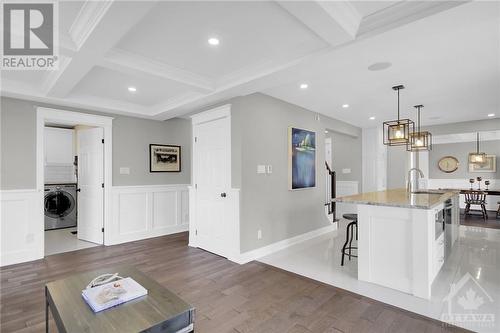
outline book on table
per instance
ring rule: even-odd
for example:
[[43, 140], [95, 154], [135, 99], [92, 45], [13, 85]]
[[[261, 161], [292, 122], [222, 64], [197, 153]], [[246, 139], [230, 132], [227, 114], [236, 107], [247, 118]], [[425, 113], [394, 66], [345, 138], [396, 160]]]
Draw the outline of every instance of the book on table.
[[92, 309], [95, 312], [99, 312], [137, 298], [147, 295], [148, 291], [133, 279], [129, 277], [91, 288], [86, 289], [82, 291], [82, 296], [86, 302]]

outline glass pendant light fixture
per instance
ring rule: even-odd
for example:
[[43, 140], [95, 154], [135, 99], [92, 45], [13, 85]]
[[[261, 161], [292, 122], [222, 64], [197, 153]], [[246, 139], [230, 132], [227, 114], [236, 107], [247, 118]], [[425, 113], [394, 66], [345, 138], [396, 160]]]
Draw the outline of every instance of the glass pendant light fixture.
[[398, 116], [397, 120], [383, 122], [383, 135], [384, 145], [392, 146], [396, 146], [407, 145], [409, 141], [410, 137], [410, 133], [414, 133], [414, 122], [409, 119], [400, 119], [400, 90], [405, 88], [403, 85], [398, 85], [391, 88], [397, 92], [398, 98]]
[[428, 151], [432, 150], [432, 134], [427, 131], [421, 131], [421, 120], [420, 122], [421, 108], [425, 107], [422, 105], [416, 105], [414, 106], [417, 110], [417, 131], [410, 133], [410, 139], [407, 145], [407, 151], [421, 151], [428, 150]]
[[478, 164], [482, 164], [486, 162], [486, 155], [484, 152], [480, 152], [479, 145], [480, 143], [479, 132], [477, 132], [476, 137], [476, 152], [470, 153], [469, 154], [469, 162], [471, 163]]

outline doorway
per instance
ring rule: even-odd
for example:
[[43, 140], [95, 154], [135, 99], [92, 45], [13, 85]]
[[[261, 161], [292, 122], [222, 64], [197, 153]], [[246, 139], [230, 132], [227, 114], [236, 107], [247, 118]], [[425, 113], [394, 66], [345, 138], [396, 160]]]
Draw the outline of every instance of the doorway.
[[193, 128], [193, 185], [190, 189], [190, 245], [201, 248], [210, 252], [229, 258], [239, 253], [239, 221], [238, 217], [239, 197], [239, 192], [231, 187], [231, 128], [230, 105], [218, 108], [192, 116]]
[[40, 198], [44, 204], [42, 225], [38, 231], [42, 234], [41, 256], [70, 251], [106, 244], [106, 226], [109, 221], [110, 212], [111, 166], [112, 149], [111, 144], [112, 118], [68, 111], [43, 108], [37, 108], [37, 190], [42, 194]]

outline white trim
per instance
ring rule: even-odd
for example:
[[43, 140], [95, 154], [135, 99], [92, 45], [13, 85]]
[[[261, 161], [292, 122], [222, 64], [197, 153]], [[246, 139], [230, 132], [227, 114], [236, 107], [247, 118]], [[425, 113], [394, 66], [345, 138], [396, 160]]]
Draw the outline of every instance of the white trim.
[[191, 116], [192, 121], [192, 125], [195, 125], [207, 122], [216, 120], [222, 118], [228, 117], [229, 119], [231, 116], [231, 104], [225, 104], [227, 105], [220, 106]]
[[16, 189], [12, 190], [0, 190], [0, 209], [2, 229], [0, 244], [0, 266], [4, 266], [43, 258], [43, 247], [44, 231], [43, 216], [38, 213], [43, 212], [43, 205], [39, 193], [36, 189]]
[[[61, 123], [71, 125], [85, 125], [102, 127], [104, 134], [104, 228], [104, 245], [109, 245], [110, 241], [110, 235], [107, 231], [111, 222], [111, 201], [112, 179], [112, 117], [102, 116], [78, 112], [74, 112], [65, 110], [37, 107], [36, 144], [36, 178], [37, 190], [40, 195], [40, 202], [43, 202], [44, 182], [44, 129], [45, 123], [50, 122]], [[43, 222], [44, 213], [41, 209], [39, 213]], [[44, 256], [42, 246], [42, 258]]]
[[232, 257], [228, 257], [228, 259], [239, 264], [244, 264], [249, 262], [263, 257], [269, 255], [297, 244], [319, 236], [337, 230], [337, 223], [334, 223], [293, 237], [291, 238], [285, 239], [257, 249], [242, 253], [240, 255]]
[[[438, 135], [434, 135], [432, 139], [433, 146], [434, 145], [440, 144], [457, 143], [472, 142], [476, 142], [477, 137], [476, 136], [477, 132], [469, 132], [467, 133], [458, 133]], [[500, 140], [500, 130], [495, 130], [491, 131], [479, 131], [480, 137], [480, 142], [489, 141], [493, 141]]]
[[117, 244], [144, 239], [188, 231], [189, 227], [188, 194], [188, 185], [161, 185], [119, 186], [114, 186], [112, 190], [112, 219], [111, 224], [108, 230], [109, 240], [109, 244]]

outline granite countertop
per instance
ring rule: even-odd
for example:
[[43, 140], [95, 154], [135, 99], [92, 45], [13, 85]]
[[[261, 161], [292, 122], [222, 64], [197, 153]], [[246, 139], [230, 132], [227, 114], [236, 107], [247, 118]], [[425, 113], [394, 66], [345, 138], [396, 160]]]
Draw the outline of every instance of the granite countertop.
[[362, 193], [355, 195], [339, 197], [331, 201], [337, 202], [383, 206], [423, 209], [431, 209], [451, 198], [459, 194], [459, 191], [447, 190], [418, 190], [421, 192], [428, 192], [426, 193], [410, 193], [405, 190], [407, 189], [393, 189], [383, 191]]

